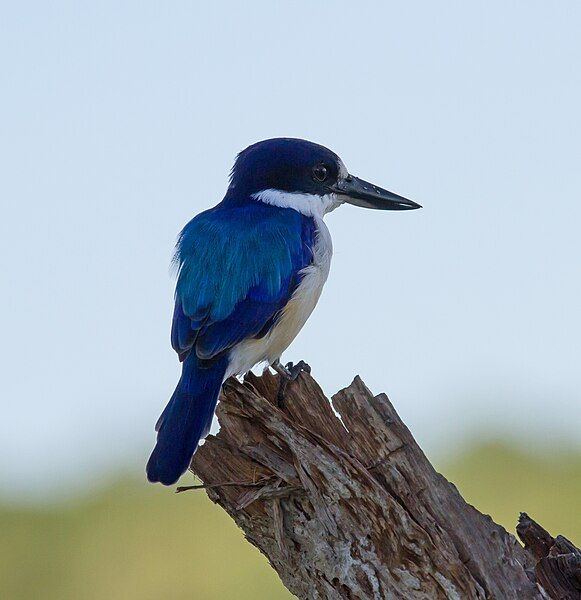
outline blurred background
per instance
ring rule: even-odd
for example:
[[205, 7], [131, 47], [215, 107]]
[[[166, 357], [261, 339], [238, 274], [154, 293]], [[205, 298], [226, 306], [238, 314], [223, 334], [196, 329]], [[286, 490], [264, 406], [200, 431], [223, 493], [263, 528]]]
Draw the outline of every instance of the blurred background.
[[325, 391], [331, 395], [359, 373], [374, 392], [386, 392], [432, 461], [474, 505], [512, 531], [522, 509], [549, 529], [581, 544], [581, 377], [580, 360], [581, 80], [579, 75], [581, 4], [574, 2], [411, 2], [276, 3], [18, 2], [0, 7], [0, 196], [1, 323], [0, 518], [0, 597], [14, 599], [289, 598], [264, 558], [246, 542], [230, 520], [199, 491], [181, 494], [144, 483], [144, 465], [154, 442], [153, 426], [178, 379], [179, 365], [168, 343], [173, 290], [169, 265], [177, 232], [193, 215], [221, 200], [235, 153], [257, 140], [277, 136], [303, 137], [335, 149], [353, 173], [424, 204], [423, 211], [387, 214], [342, 207], [327, 218], [335, 243], [334, 265], [319, 306], [284, 359], [306, 359]]

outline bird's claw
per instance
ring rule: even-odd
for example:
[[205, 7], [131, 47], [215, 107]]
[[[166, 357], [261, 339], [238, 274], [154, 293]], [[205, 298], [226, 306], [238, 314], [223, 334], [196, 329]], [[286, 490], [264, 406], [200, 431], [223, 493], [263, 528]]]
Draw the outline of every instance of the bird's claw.
[[301, 372], [311, 373], [311, 368], [305, 361], [301, 360], [298, 363], [294, 364], [290, 362], [283, 366], [279, 361], [275, 361], [272, 365], [273, 369], [281, 376], [277, 397], [277, 403], [280, 409], [284, 407], [284, 399], [287, 386], [289, 382], [296, 380]]
[[299, 375], [302, 371], [309, 373], [311, 372], [311, 368], [304, 360], [300, 360], [296, 365], [292, 362], [287, 363], [286, 366], [276, 360], [271, 365], [274, 370], [280, 375], [283, 380], [292, 381], [296, 380]]
[[301, 360], [298, 363], [294, 364], [290, 362], [285, 365], [285, 369], [288, 373], [287, 378], [291, 381], [295, 381], [301, 372], [311, 373], [311, 368], [305, 361]]

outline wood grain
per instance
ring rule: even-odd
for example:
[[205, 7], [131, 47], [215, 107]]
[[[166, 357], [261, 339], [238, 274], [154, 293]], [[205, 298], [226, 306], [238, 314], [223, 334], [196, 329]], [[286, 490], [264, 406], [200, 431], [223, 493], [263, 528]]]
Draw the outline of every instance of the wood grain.
[[191, 469], [201, 478], [211, 499], [223, 507], [245, 533], [247, 540], [263, 552], [287, 588], [300, 599], [483, 599], [514, 600], [552, 598], [540, 584], [544, 580], [534, 574], [538, 561], [511, 535], [462, 499], [455, 486], [435, 471], [385, 394], [374, 396], [358, 377], [329, 401], [311, 375], [304, 373], [286, 388], [284, 410], [277, 407], [278, 377], [267, 372], [261, 378], [249, 373], [243, 383], [233, 378], [226, 382], [218, 410], [221, 429], [217, 436], [210, 436], [194, 457]]

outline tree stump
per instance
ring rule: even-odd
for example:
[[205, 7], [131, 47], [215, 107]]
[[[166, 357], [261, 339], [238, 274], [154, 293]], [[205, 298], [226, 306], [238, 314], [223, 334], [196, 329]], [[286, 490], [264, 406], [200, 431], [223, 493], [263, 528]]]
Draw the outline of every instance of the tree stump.
[[[227, 511], [252, 543], [265, 555], [287, 588], [301, 599], [483, 599], [514, 600], [552, 598], [579, 600], [581, 558], [573, 546], [559, 545], [547, 532], [543, 539], [528, 526], [530, 553], [525, 550], [512, 535], [463, 500], [456, 488], [434, 469], [384, 394], [374, 396], [357, 376], [350, 386], [334, 395], [330, 403], [314, 379], [305, 372], [285, 388], [284, 407], [277, 406], [278, 377], [267, 372], [260, 377], [250, 374], [241, 382], [233, 378], [226, 382], [217, 411], [222, 430], [215, 436], [209, 436], [192, 460], [192, 470], [203, 482], [209, 497]], [[557, 572], [561, 578], [555, 588], [550, 586]], [[572, 555], [566, 560], [559, 558], [563, 553]]]

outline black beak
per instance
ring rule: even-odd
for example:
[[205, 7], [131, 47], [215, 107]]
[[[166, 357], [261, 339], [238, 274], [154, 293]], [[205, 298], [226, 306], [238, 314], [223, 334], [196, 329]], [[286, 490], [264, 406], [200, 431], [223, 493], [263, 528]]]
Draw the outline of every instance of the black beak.
[[331, 188], [333, 192], [343, 197], [345, 201], [351, 204], [362, 207], [383, 210], [410, 210], [422, 208], [421, 205], [396, 194], [388, 191], [352, 175], [348, 175], [345, 179], [341, 179]]

